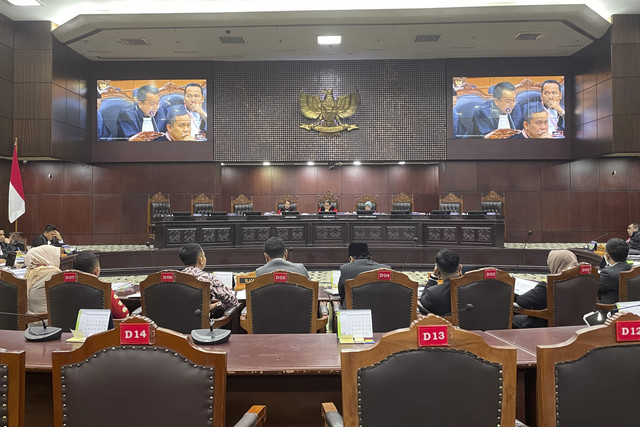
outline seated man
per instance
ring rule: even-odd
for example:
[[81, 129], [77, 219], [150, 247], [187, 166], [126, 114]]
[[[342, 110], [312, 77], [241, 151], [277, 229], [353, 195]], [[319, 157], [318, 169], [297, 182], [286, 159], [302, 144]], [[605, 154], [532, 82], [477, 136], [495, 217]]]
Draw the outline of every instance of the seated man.
[[632, 223], [628, 226], [627, 231], [630, 238], [626, 241], [629, 245], [631, 254], [640, 254], [640, 223]]
[[[96, 255], [91, 251], [80, 251], [73, 260], [73, 269], [94, 275], [99, 278], [101, 272], [99, 261]], [[114, 319], [121, 319], [127, 317], [129, 314], [129, 310], [120, 300], [113, 290], [111, 292], [111, 314]]]
[[184, 93], [184, 105], [188, 111], [191, 122], [191, 135], [196, 139], [203, 139], [206, 137], [204, 133], [206, 129], [207, 114], [204, 109], [204, 91], [201, 85], [197, 83], [190, 83], [185, 86]]
[[[441, 249], [436, 256], [436, 265], [433, 272], [430, 277], [420, 298], [420, 311], [424, 314], [431, 313], [442, 316], [451, 314], [450, 279], [462, 276], [462, 267], [459, 261], [459, 256], [455, 251], [447, 249]], [[438, 284], [438, 280], [443, 280], [443, 284]]]
[[131, 107], [123, 110], [118, 114], [117, 121], [117, 132], [116, 139], [128, 139], [142, 131], [157, 132], [163, 132], [166, 126], [162, 112], [159, 108], [159, 91], [154, 85], [144, 85], [138, 89], [136, 93], [137, 103]]
[[359, 274], [363, 272], [375, 270], [381, 268], [386, 268], [390, 269], [390, 266], [378, 263], [372, 260], [367, 243], [359, 242], [353, 242], [348, 247], [349, 262], [340, 266], [340, 276], [338, 284], [338, 287], [342, 305], [344, 306], [345, 300], [345, 284], [346, 280], [353, 279]]
[[523, 122], [523, 130], [509, 138], [510, 139], [551, 138], [553, 136], [549, 133], [548, 118], [548, 113], [541, 103], [537, 102], [527, 104], [525, 118]]
[[35, 237], [32, 242], [32, 247], [35, 247], [43, 245], [52, 245], [60, 247], [64, 244], [64, 242], [56, 226], [52, 224], [47, 224], [44, 229], [43, 233]]
[[564, 133], [564, 122], [565, 110], [561, 107], [562, 93], [561, 86], [559, 82], [555, 80], [546, 80], [541, 87], [541, 100], [544, 107], [548, 114], [548, 125], [549, 133], [553, 135], [555, 132], [560, 133]]
[[292, 205], [290, 201], [289, 200], [285, 200], [283, 207], [284, 208], [279, 209], [277, 213], [279, 215], [281, 215], [283, 211], [286, 212], [295, 212], [295, 209], [292, 208]]
[[605, 256], [608, 266], [604, 268], [600, 271], [600, 283], [598, 291], [598, 295], [601, 303], [606, 304], [615, 304], [618, 300], [619, 278], [620, 272], [631, 270], [632, 265], [626, 262], [629, 251], [629, 246], [624, 240], [617, 238], [612, 238], [606, 243], [605, 250]]
[[256, 276], [260, 276], [266, 274], [276, 271], [282, 270], [305, 275], [308, 279], [309, 275], [307, 270], [302, 263], [293, 263], [286, 260], [288, 253], [283, 240], [278, 237], [271, 237], [265, 242], [264, 249], [264, 255], [266, 264], [256, 269]]
[[155, 141], [194, 141], [197, 139], [192, 134], [191, 129], [192, 123], [188, 112], [184, 106], [180, 105], [178, 106], [174, 106], [170, 108], [167, 117], [166, 132], [161, 136], [153, 140]]
[[522, 124], [522, 120], [520, 108], [516, 103], [516, 89], [514, 85], [505, 81], [495, 85], [493, 89], [493, 99], [487, 101], [475, 110], [473, 114], [473, 131], [472, 135], [478, 137], [485, 137], [491, 132], [497, 129], [520, 129]]
[[216, 301], [220, 301], [220, 309], [224, 309], [238, 305], [239, 303], [232, 290], [226, 287], [215, 275], [203, 271], [206, 266], [206, 256], [201, 246], [196, 243], [189, 243], [182, 247], [179, 254], [181, 260], [186, 268], [181, 272], [193, 275], [201, 281], [210, 283], [210, 291], [212, 303]]
[[319, 210], [320, 214], [322, 212], [335, 212], [336, 210], [336, 208], [332, 206], [330, 201], [329, 200], [325, 200], [322, 207]]

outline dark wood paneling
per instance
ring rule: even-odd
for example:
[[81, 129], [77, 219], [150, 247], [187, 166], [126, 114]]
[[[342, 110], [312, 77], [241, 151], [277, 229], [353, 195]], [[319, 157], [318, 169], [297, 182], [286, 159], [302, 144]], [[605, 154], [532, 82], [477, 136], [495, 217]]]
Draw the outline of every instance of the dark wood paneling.
[[[139, 193], [140, 194], [123, 193], [121, 199], [121, 204], [122, 232], [125, 236], [133, 234], [146, 234], [147, 216], [147, 195]], [[111, 215], [116, 216], [120, 216], [120, 211], [112, 211]], [[122, 238], [124, 243], [126, 238]]]
[[8, 81], [13, 82], [14, 78], [14, 52], [12, 48], [3, 44], [0, 44], [0, 79], [4, 79]]
[[[574, 112], [574, 127], [579, 126], [584, 124], [584, 100], [583, 92], [581, 91], [576, 93], [574, 97], [575, 101]], [[576, 141], [580, 139], [576, 136]]]
[[318, 166], [317, 172], [316, 193], [319, 195], [325, 194], [327, 190], [331, 191], [334, 195], [338, 195], [342, 193], [342, 178], [341, 180], [342, 172], [342, 167], [336, 166], [332, 171], [327, 168]]
[[640, 77], [635, 78], [618, 78], [612, 79], [613, 93], [613, 112], [616, 114], [640, 114], [640, 92]]
[[[371, 194], [374, 195], [380, 195], [389, 193], [389, 167], [385, 166], [367, 166], [362, 168], [365, 176], [365, 184], [363, 188]], [[389, 201], [387, 199], [384, 205], [388, 205]], [[379, 204], [381, 210], [382, 208], [383, 204]], [[388, 209], [384, 210], [388, 212]]]
[[571, 211], [571, 193], [567, 192], [543, 192], [541, 195], [541, 229], [547, 231], [562, 231], [571, 230], [571, 217], [569, 214]]
[[506, 225], [507, 231], [518, 231], [541, 230], [541, 195], [537, 192], [523, 192], [515, 193], [511, 192], [506, 194], [507, 199], [506, 204]]
[[609, 151], [614, 151], [614, 134], [613, 121], [616, 116], [612, 115], [597, 120], [597, 139], [599, 144], [601, 144], [603, 150], [606, 149]]
[[616, 98], [613, 94], [613, 87], [615, 79], [608, 79], [601, 83], [596, 86], [596, 100], [597, 118], [600, 119], [609, 116], [614, 113], [613, 98]]
[[35, 173], [36, 177], [36, 182], [35, 193], [48, 195], [53, 194], [60, 194], [64, 186], [64, 163], [46, 162], [30, 162], [28, 165], [29, 167], [27, 171], [23, 171], [23, 173]]
[[614, 151], [624, 153], [636, 153], [640, 152], [640, 147], [638, 143], [640, 140], [640, 115], [614, 115], [613, 126], [615, 134]]
[[445, 172], [445, 192], [454, 191], [474, 191], [478, 190], [477, 186], [478, 168], [478, 162], [453, 162], [449, 161], [446, 165]]
[[97, 234], [120, 233], [121, 231], [121, 218], [119, 214], [121, 211], [121, 195], [93, 195], [93, 233]]
[[437, 195], [442, 184], [440, 180], [439, 165], [411, 165], [411, 172], [410, 193], [406, 191], [404, 192], [408, 194], [429, 193]]
[[108, 245], [131, 244], [140, 244], [145, 241], [146, 237], [142, 237], [135, 241], [126, 243], [122, 241], [122, 234], [97, 234], [93, 236], [93, 244], [102, 245]]
[[14, 83], [14, 119], [43, 119], [50, 120], [52, 115], [52, 85], [49, 83]]
[[[76, 234], [92, 234], [92, 217], [89, 212], [96, 212], [95, 207], [92, 209], [92, 195], [64, 194], [63, 201], [64, 216], [62, 225], [59, 223], [55, 224], [61, 228], [61, 233], [65, 238], [65, 228], [69, 233]], [[109, 210], [102, 210], [101, 213], [108, 214]], [[43, 195], [40, 196], [42, 200]]]
[[628, 223], [635, 222], [640, 223], [640, 191], [629, 192], [629, 212], [628, 216], [629, 220]]
[[608, 159], [604, 158], [599, 161], [600, 176], [599, 180], [600, 184], [600, 190], [604, 191], [619, 190], [627, 190], [629, 181], [628, 164], [627, 159], [612, 158]]
[[583, 231], [594, 232], [596, 233], [601, 231], [600, 224], [600, 200], [599, 193], [595, 192], [571, 192], [571, 219], [572, 231]]
[[[51, 148], [51, 156], [55, 158], [71, 160], [80, 162], [89, 163], [90, 157], [89, 131], [54, 121], [52, 123]], [[61, 135], [56, 132], [63, 132]]]
[[624, 213], [629, 211], [629, 196], [628, 192], [609, 192], [600, 192], [601, 203], [600, 201], [600, 217], [601, 219], [600, 230], [625, 230], [630, 221], [629, 220]]
[[[39, 234], [43, 229], [46, 223], [42, 224], [38, 221], [39, 215], [38, 216], [39, 206], [39, 195], [35, 194], [30, 194], [25, 191], [25, 214], [18, 219], [18, 230], [31, 234]], [[23, 187], [26, 191], [28, 188], [23, 180]], [[23, 172], [22, 176], [24, 180], [25, 175]]]
[[512, 162], [507, 164], [508, 173], [509, 191], [539, 191], [541, 187], [541, 163], [533, 162]]
[[376, 188], [377, 183], [366, 180], [364, 168], [361, 166], [343, 166], [341, 169], [341, 194], [349, 194], [358, 196], [366, 192], [372, 194], [376, 194], [372, 191]]
[[92, 192], [99, 194], [120, 194], [122, 191], [122, 173], [120, 167], [117, 165], [96, 165], [92, 167], [93, 175], [92, 186], [93, 184]]
[[14, 55], [14, 81], [17, 83], [52, 83], [52, 52], [49, 50], [22, 50], [16, 49]]
[[629, 190], [640, 190], [640, 158], [627, 158], [628, 163], [629, 177]]
[[51, 22], [47, 21], [22, 21], [14, 23], [14, 49], [51, 49], [52, 47]]
[[306, 194], [317, 194], [317, 171], [320, 166], [306, 166], [308, 167], [295, 168], [295, 188], [294, 192], [299, 195]]
[[640, 44], [640, 15], [612, 15], [612, 24], [611, 39], [612, 43], [631, 43]]
[[53, 84], [55, 85], [51, 85], [52, 97], [52, 109], [51, 113], [52, 115], [52, 119], [63, 123], [67, 121], [67, 91], [63, 87]]
[[[63, 237], [65, 236], [64, 223], [65, 225], [63, 206], [63, 197], [59, 194], [39, 194], [38, 198], [36, 216], [36, 230], [31, 230], [33, 234], [37, 234], [41, 233], [45, 225], [50, 223], [59, 226]], [[72, 232], [76, 226], [71, 221], [67, 221], [69, 224], [69, 232]], [[84, 211], [83, 215], [86, 216], [88, 211]], [[25, 233], [30, 230], [25, 229]]]
[[272, 166], [270, 169], [272, 184], [272, 190], [274, 194], [281, 195], [288, 194], [295, 195], [297, 174], [295, 169], [300, 169], [309, 168], [309, 166], [304, 167], [282, 166]]
[[156, 184], [152, 178], [152, 164], [126, 164], [118, 166], [122, 172], [122, 188], [123, 193], [143, 193], [152, 195], [159, 191]]
[[597, 120], [597, 86], [592, 86], [583, 91], [583, 105], [582, 103], [583, 110], [582, 114], [584, 118], [584, 124]]
[[[248, 167], [228, 167], [226, 166], [222, 168], [222, 187], [225, 194], [235, 197], [242, 193], [246, 193], [249, 189], [249, 178], [247, 172]], [[224, 204], [228, 206], [228, 202]]]
[[248, 170], [249, 180], [249, 186], [252, 190], [254, 194], [263, 194], [272, 193], [271, 178], [270, 167], [262, 167], [258, 166], [252, 168]]
[[64, 193], [91, 193], [92, 189], [93, 171], [94, 168], [88, 165], [73, 163], [65, 163], [64, 168]]
[[388, 190], [392, 195], [396, 195], [402, 192], [411, 195], [412, 178], [411, 177], [415, 167], [404, 165], [394, 165], [388, 167], [388, 180], [389, 178]]
[[[0, 116], [8, 118], [13, 118], [13, 102], [14, 98], [13, 87], [14, 89], [13, 83], [7, 80], [0, 79], [0, 93], [2, 93], [3, 100], [0, 104]], [[10, 125], [8, 129], [12, 129]]]
[[[0, 116], [0, 155], [7, 157], [12, 156], [13, 148], [13, 121], [9, 118], [4, 117]], [[19, 155], [23, 154], [20, 150]]]
[[190, 195], [186, 193], [181, 192], [179, 193], [165, 193], [169, 196], [171, 203], [171, 212], [186, 212], [190, 211]]
[[477, 171], [477, 184], [478, 190], [486, 193], [492, 190], [500, 193], [509, 189], [509, 163], [505, 161], [501, 162], [490, 162], [478, 162]]
[[474, 192], [460, 192], [455, 194], [463, 198], [463, 212], [467, 212], [475, 210], [481, 210], [481, 204], [480, 200], [481, 198], [481, 194]]
[[599, 180], [599, 163], [597, 159], [591, 159], [587, 160], [582, 160], [571, 163], [571, 190], [597, 190], [599, 187], [598, 178]]
[[0, 13], [0, 43], [8, 47], [13, 48], [14, 42], [14, 21], [5, 16]]
[[[77, 127], [81, 127], [81, 111], [85, 109], [85, 116], [86, 114], [86, 108], [81, 109], [81, 100], [80, 96], [70, 91], [67, 91], [67, 101], [66, 105], [67, 113], [67, 124]], [[89, 143], [89, 140], [86, 141]]]
[[612, 74], [614, 78], [628, 77], [632, 77], [636, 78], [640, 77], [640, 44], [614, 44], [611, 46], [612, 68]]

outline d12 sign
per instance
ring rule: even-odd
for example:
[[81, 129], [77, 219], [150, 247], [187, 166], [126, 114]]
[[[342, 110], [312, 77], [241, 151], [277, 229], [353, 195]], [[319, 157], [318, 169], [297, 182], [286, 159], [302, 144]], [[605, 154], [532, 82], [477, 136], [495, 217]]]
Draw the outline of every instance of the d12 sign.
[[484, 272], [484, 279], [496, 279], [497, 275], [497, 270], [493, 269], [485, 269]]
[[287, 283], [288, 281], [288, 274], [286, 273], [274, 273], [274, 282], [279, 283]]
[[432, 325], [428, 326], [418, 326], [418, 344], [420, 347], [443, 346], [448, 346], [448, 334], [447, 325]]
[[150, 344], [150, 328], [148, 323], [122, 323], [120, 326], [120, 345], [129, 344], [135, 344], [139, 345]]
[[591, 265], [581, 265], [580, 268], [580, 274], [582, 275], [586, 275], [591, 273]]
[[640, 341], [640, 321], [616, 321], [616, 339], [618, 342], [623, 341]]
[[77, 273], [72, 272], [70, 273], [66, 273], [66, 271], [63, 275], [63, 278], [64, 282], [77, 282]]
[[379, 270], [377, 275], [378, 279], [378, 280], [385, 281], [390, 281], [391, 279], [391, 271], [387, 270]]
[[175, 280], [174, 281], [175, 276], [173, 272], [168, 272], [170, 273], [161, 273], [161, 282], [174, 282]]

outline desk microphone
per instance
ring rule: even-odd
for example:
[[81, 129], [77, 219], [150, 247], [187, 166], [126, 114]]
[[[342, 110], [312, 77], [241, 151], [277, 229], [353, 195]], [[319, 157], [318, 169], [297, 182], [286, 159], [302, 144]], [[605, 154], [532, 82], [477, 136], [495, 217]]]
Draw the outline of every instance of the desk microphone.
[[599, 236], [592, 240], [593, 241], [598, 242], [598, 240], [604, 237], [609, 235], [610, 234], [612, 233], [610, 232], [606, 232], [608, 233], [605, 233]]
[[470, 303], [468, 303], [463, 307], [458, 309], [458, 310], [445, 314], [444, 316], [448, 316], [462, 312], [467, 311], [471, 311], [474, 307], [474, 305]]
[[403, 272], [406, 266], [407, 262], [415, 247], [417, 242], [418, 242], [418, 237], [414, 237], [412, 245], [405, 259], [402, 267], [400, 271], [401, 272]]
[[[524, 256], [527, 244], [528, 244], [529, 239], [532, 234], [532, 231], [530, 230], [529, 229], [526, 240], [523, 246], [520, 259], [523, 263], [524, 261]], [[515, 270], [514, 273], [517, 273], [520, 266], [520, 261], [517, 265]]]
[[[213, 323], [211, 319], [208, 320], [210, 325], [209, 329], [195, 329], [191, 331], [191, 336], [194, 342], [201, 345], [220, 344], [228, 341], [230, 337], [231, 331], [224, 329], [213, 329]], [[202, 309], [195, 309], [194, 315], [199, 318], [202, 316]]]
[[42, 326], [31, 326], [26, 329], [24, 333], [25, 339], [28, 341], [48, 341], [60, 339], [62, 334], [62, 328], [50, 326], [47, 326], [42, 316], [37, 314], [28, 314], [5, 312], [0, 312], [0, 314], [21, 317], [38, 318], [42, 322]]

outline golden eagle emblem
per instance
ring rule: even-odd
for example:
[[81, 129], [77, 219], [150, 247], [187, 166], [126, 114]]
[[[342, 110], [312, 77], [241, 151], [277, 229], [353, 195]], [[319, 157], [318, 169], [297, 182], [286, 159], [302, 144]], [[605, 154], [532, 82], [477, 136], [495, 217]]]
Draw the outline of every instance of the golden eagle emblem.
[[360, 105], [360, 96], [357, 90], [352, 93], [347, 95], [339, 96], [337, 100], [334, 98], [332, 89], [323, 89], [324, 97], [322, 101], [318, 95], [309, 95], [301, 91], [298, 96], [300, 110], [304, 116], [310, 119], [319, 119], [315, 124], [301, 124], [300, 127], [305, 129], [318, 131], [323, 136], [338, 136], [340, 131], [358, 129], [358, 125], [346, 125], [342, 123], [340, 119], [347, 118], [355, 114]]

